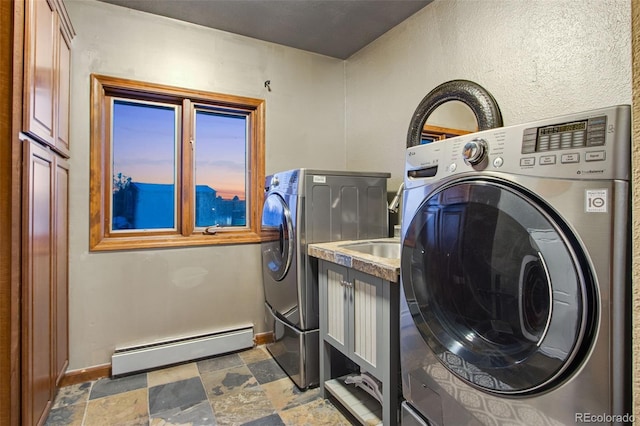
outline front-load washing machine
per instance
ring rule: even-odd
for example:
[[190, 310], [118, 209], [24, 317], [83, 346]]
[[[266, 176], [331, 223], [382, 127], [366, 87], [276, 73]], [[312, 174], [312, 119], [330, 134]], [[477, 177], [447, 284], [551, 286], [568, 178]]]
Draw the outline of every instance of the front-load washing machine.
[[401, 263], [401, 361], [404, 402], [402, 410], [403, 424], [470, 425], [534, 424], [553, 425], [587, 422], [614, 424], [630, 421], [629, 238], [630, 107], [616, 106], [519, 125], [493, 129], [425, 145], [410, 147], [406, 153], [406, 165]]
[[266, 193], [262, 217], [263, 242], [261, 246], [262, 252], [263, 280], [267, 321], [274, 333], [274, 342], [267, 344], [267, 349], [278, 363], [299, 388], [304, 389], [319, 385], [319, 296], [317, 273], [317, 260], [307, 255], [307, 244], [333, 241], [378, 238], [388, 236], [387, 192], [387, 179], [390, 173], [294, 169], [267, 176], [265, 186]]

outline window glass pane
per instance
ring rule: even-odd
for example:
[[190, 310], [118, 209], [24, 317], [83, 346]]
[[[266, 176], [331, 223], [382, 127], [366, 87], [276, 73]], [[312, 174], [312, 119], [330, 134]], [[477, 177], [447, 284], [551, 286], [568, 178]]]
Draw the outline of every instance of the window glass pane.
[[112, 215], [112, 230], [141, 230], [176, 229], [176, 120], [177, 112], [175, 106], [164, 106], [148, 103], [114, 100], [112, 119], [112, 164], [113, 182]]
[[208, 111], [197, 110], [195, 122], [195, 190], [196, 194], [195, 223], [196, 227], [202, 227], [215, 225], [247, 227], [246, 201], [247, 153], [247, 117], [242, 115], [234, 115]]

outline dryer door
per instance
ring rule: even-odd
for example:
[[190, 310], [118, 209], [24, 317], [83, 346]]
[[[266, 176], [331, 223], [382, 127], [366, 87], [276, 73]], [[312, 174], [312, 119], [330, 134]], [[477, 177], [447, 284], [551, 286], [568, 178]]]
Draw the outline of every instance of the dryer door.
[[458, 180], [441, 187], [428, 195], [412, 219], [404, 235], [401, 259], [403, 289], [414, 321], [427, 344], [446, 368], [468, 384], [492, 393], [522, 395], [545, 390], [563, 380], [575, 367], [591, 341], [590, 336], [597, 317], [594, 286], [581, 249], [559, 217], [540, 200], [523, 189], [504, 181], [485, 179]]
[[263, 268], [275, 281], [281, 281], [286, 275], [290, 268], [293, 256], [294, 248], [293, 223], [289, 209], [282, 197], [275, 193], [268, 195], [264, 203], [262, 218], [262, 230], [265, 237], [262, 247], [262, 256]]

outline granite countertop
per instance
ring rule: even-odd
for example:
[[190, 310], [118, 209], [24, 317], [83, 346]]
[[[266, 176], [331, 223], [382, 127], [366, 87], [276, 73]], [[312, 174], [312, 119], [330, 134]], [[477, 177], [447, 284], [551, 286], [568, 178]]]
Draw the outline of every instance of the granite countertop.
[[354, 269], [383, 279], [392, 282], [399, 283], [400, 259], [381, 257], [353, 250], [343, 247], [350, 244], [367, 242], [368, 241], [387, 241], [400, 243], [400, 238], [386, 238], [382, 239], [378, 239], [350, 241], [340, 241], [308, 244], [307, 249], [308, 255]]

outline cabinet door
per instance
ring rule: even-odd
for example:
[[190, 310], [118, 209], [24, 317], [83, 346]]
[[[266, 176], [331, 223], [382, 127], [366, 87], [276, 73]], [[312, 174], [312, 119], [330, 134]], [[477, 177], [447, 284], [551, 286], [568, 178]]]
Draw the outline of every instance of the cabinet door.
[[62, 153], [69, 156], [69, 127], [70, 105], [70, 67], [71, 53], [70, 42], [65, 35], [63, 28], [59, 26], [57, 31], [58, 35], [58, 46], [57, 103], [57, 118], [56, 141], [56, 148]]
[[55, 109], [54, 105], [56, 80], [54, 68], [56, 64], [56, 45], [58, 38], [58, 29], [57, 15], [52, 4], [45, 0], [26, 0], [25, 41], [25, 89], [27, 93], [24, 104], [24, 131], [53, 146], [55, 142]]
[[322, 297], [326, 297], [326, 312], [323, 313], [326, 321], [326, 334], [324, 337], [331, 345], [342, 351], [346, 355], [350, 355], [347, 347], [348, 337], [348, 323], [349, 313], [348, 306], [350, 293], [349, 288], [344, 284], [348, 282], [348, 268], [322, 261], [321, 261], [321, 269], [320, 273], [323, 281], [322, 289], [323, 293]]
[[54, 342], [54, 366], [55, 382], [57, 387], [65, 372], [68, 362], [68, 198], [69, 176], [69, 163], [56, 155], [55, 160], [55, 193], [54, 202], [55, 210], [53, 215], [54, 219], [53, 237], [54, 247], [54, 259], [53, 312], [55, 337]]
[[383, 322], [383, 296], [382, 292], [383, 286], [383, 279], [354, 270], [350, 270], [350, 280], [353, 284], [351, 309], [352, 323], [352, 330], [350, 334], [352, 341], [350, 345], [354, 357], [361, 366], [378, 377], [378, 367], [383, 361], [378, 354], [382, 344]]
[[24, 144], [24, 223], [23, 227], [24, 239], [23, 302], [22, 313], [22, 374], [23, 424], [33, 424], [40, 423], [48, 412], [52, 397], [52, 367], [51, 291], [52, 277], [51, 269], [52, 261], [52, 200], [54, 176], [53, 159], [51, 152], [34, 142], [26, 140]]

